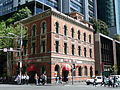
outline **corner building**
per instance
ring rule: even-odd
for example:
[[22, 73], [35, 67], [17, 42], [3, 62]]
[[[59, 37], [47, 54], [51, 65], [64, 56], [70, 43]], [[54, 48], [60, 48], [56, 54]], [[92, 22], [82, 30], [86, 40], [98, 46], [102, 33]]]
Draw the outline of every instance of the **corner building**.
[[[20, 22], [28, 28], [28, 42], [26, 46], [23, 51], [22, 68], [22, 73], [27, 72], [30, 76], [30, 78], [34, 78], [33, 77], [36, 72], [40, 75], [45, 72], [48, 78], [48, 82], [52, 83], [55, 81], [55, 77], [61, 75], [63, 82], [65, 77], [67, 77], [70, 82], [72, 77], [71, 68], [75, 68], [73, 72], [74, 80], [75, 81], [80, 81], [94, 76], [95, 74], [95, 69], [94, 50], [94, 44], [93, 29], [91, 24], [83, 20], [83, 16], [81, 14], [77, 13], [72, 13], [68, 16], [64, 14], [53, 9], [46, 11], [42, 13], [23, 20]], [[14, 68], [13, 72], [15, 75], [16, 71], [16, 66], [18, 65], [19, 57], [18, 58], [16, 53], [15, 55], [16, 55], [14, 63]]]

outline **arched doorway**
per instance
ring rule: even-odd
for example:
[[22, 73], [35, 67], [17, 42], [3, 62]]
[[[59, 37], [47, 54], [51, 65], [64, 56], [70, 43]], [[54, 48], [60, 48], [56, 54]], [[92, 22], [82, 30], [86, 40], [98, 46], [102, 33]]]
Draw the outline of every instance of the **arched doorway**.
[[70, 69], [71, 71], [71, 66], [68, 64], [64, 64], [62, 67], [62, 78], [64, 82], [68, 81], [68, 76]]
[[55, 72], [57, 72], [57, 76], [61, 75], [60, 74], [60, 66], [57, 64], [55, 67]]
[[82, 76], [82, 68], [81, 65], [78, 69], [78, 76]]
[[93, 73], [93, 69], [91, 65], [90, 70], [90, 76], [92, 79]]

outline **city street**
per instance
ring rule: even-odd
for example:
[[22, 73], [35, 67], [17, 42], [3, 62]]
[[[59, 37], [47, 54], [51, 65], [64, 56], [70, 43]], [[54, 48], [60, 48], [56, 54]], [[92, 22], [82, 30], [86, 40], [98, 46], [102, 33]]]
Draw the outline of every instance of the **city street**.
[[92, 85], [88, 85], [82, 84], [84, 85], [80, 84], [70, 85], [71, 84], [63, 85], [52, 85], [38, 86], [33, 85], [35, 84], [29, 85], [12, 85], [4, 84], [0, 84], [0, 90], [97, 90], [95, 89], [99, 90], [103, 89], [101, 90], [120, 90], [120, 87], [114, 87], [116, 88], [110, 87], [105, 87], [98, 85], [96, 87]]

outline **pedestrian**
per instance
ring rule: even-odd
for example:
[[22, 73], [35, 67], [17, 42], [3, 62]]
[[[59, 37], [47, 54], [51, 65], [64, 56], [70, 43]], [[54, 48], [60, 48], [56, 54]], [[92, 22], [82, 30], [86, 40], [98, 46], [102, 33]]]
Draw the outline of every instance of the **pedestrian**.
[[22, 75], [18, 74], [14, 81], [18, 83], [16, 84], [19, 84], [20, 86], [21, 82], [21, 76]]
[[96, 79], [95, 77], [93, 84], [93, 86], [97, 87], [96, 86]]
[[39, 77], [37, 74], [37, 72], [34, 77], [35, 81], [35, 84], [38, 85], [38, 81]]
[[28, 86], [29, 80], [29, 74], [28, 76], [26, 72], [25, 84], [27, 84]]
[[112, 83], [113, 87], [115, 87], [116, 81], [116, 77], [114, 75], [112, 79], [113, 79], [113, 85]]
[[59, 79], [58, 83], [62, 84], [62, 80], [60, 74], [59, 76], [58, 80]]
[[58, 84], [58, 76], [56, 76], [55, 81], [56, 79], [56, 84]]

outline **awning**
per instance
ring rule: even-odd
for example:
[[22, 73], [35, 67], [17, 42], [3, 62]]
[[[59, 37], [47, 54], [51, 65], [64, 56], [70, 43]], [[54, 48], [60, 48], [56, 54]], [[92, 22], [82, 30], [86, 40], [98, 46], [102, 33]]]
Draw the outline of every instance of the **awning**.
[[28, 67], [27, 68], [28, 73], [29, 72], [32, 71], [36, 71], [37, 70], [35, 65], [33, 64]]
[[65, 71], [70, 71], [71, 70], [71, 66], [69, 64], [65, 64], [62, 66], [62, 70]]

